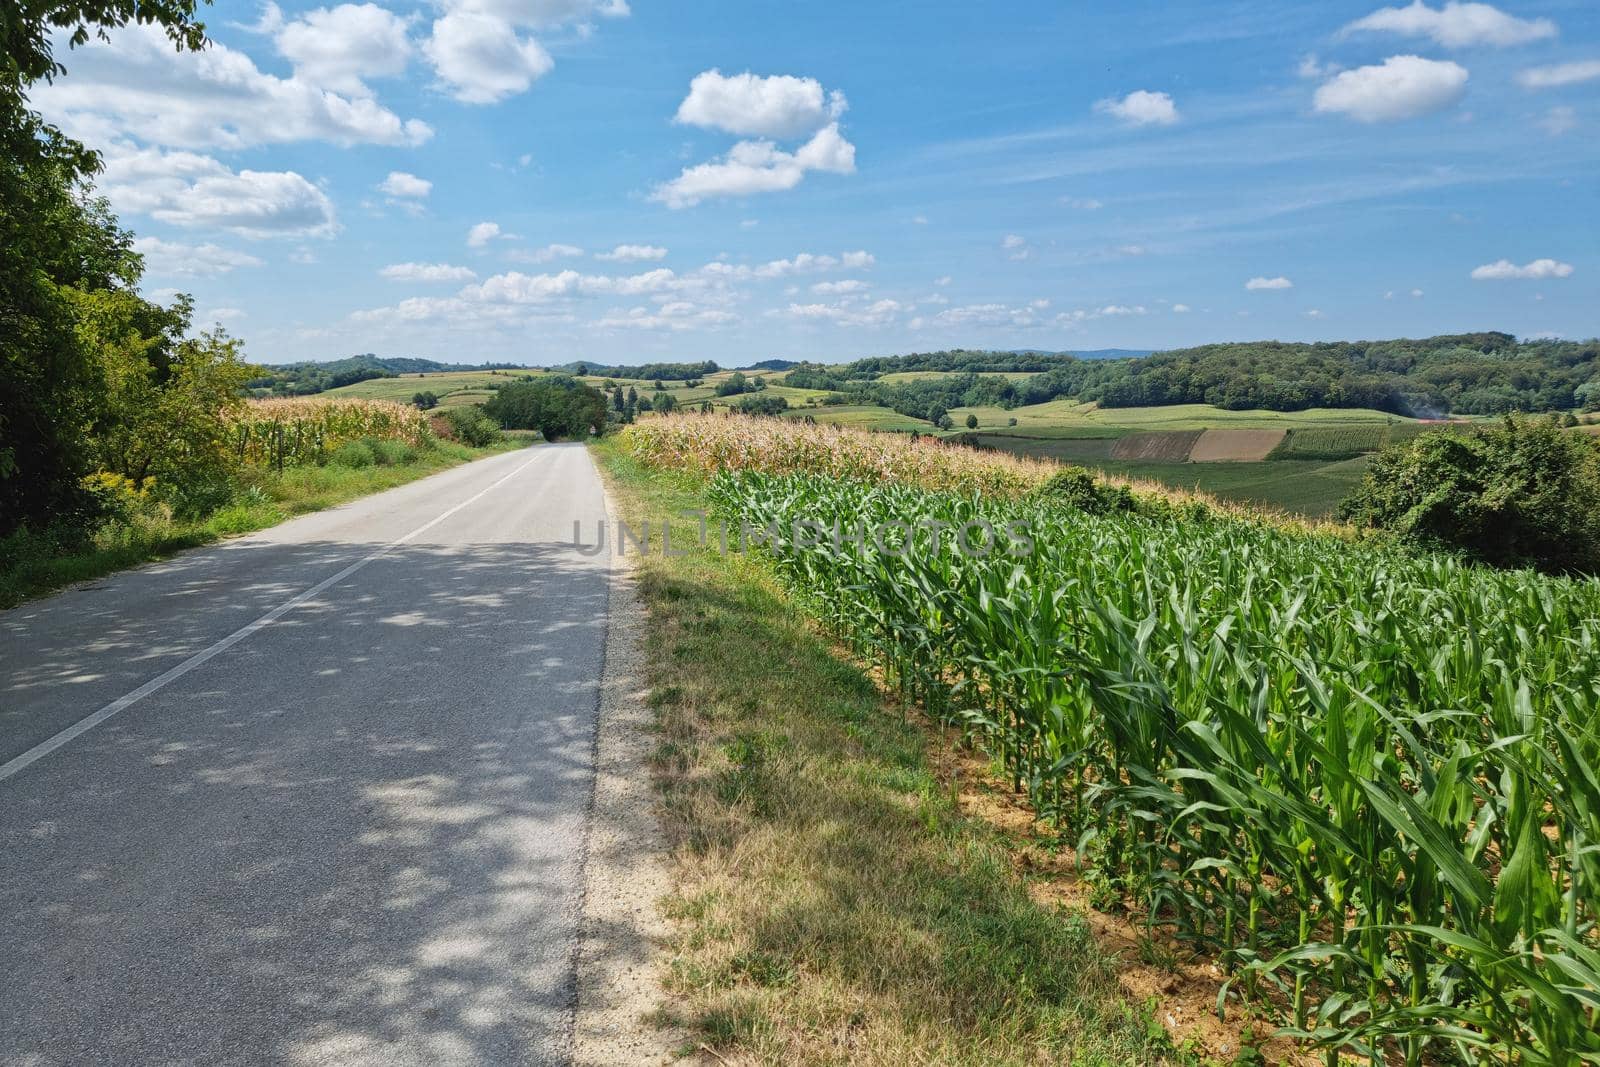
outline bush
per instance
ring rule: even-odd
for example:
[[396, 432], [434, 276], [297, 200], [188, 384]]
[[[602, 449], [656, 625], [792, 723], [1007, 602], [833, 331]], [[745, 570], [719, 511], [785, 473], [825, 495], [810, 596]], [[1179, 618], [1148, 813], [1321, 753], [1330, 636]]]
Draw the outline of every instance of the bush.
[[501, 439], [500, 424], [485, 414], [480, 407], [452, 409], [445, 414], [452, 435], [461, 442], [474, 447], [488, 447]]
[[1358, 489], [1339, 506], [1340, 518], [1420, 545], [1458, 551], [1480, 561], [1499, 566], [1531, 566], [1550, 573], [1600, 573], [1600, 444], [1582, 434], [1569, 433], [1550, 421], [1509, 417], [1499, 426], [1469, 434], [1433, 432], [1378, 453]]
[[330, 455], [328, 462], [334, 466], [352, 469], [366, 468], [377, 462], [371, 442], [366, 439], [357, 439], [344, 442], [334, 449]]
[[1137, 504], [1134, 494], [1125, 486], [1116, 486], [1101, 481], [1089, 470], [1078, 467], [1065, 467], [1035, 490], [1036, 495], [1089, 514], [1106, 514], [1116, 512], [1132, 512]]
[[788, 409], [788, 404], [786, 399], [780, 396], [764, 395], [751, 395], [745, 397], [734, 406], [736, 410], [744, 414], [766, 416], [773, 416], [781, 414]]
[[416, 450], [403, 442], [387, 439], [376, 439], [369, 442], [376, 464], [383, 466], [405, 465], [414, 462], [417, 456]]

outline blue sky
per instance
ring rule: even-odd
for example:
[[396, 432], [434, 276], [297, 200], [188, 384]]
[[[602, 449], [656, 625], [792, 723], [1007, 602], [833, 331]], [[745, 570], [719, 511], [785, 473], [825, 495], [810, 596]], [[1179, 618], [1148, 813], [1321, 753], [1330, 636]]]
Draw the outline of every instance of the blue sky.
[[1525, 3], [946, 4], [490, 0], [282, 7], [222, 0], [204, 15], [216, 48], [184, 57], [136, 28], [62, 55], [69, 73], [34, 96], [45, 114], [106, 153], [101, 188], [142, 241], [150, 293], [193, 292], [203, 322], [222, 322], [259, 362], [338, 358], [355, 352], [531, 363], [713, 358], [729, 366], [774, 357], [832, 360], [943, 347], [1158, 348], [1225, 340], [1378, 338], [1488, 329], [1583, 338], [1600, 332], [1600, 8], [1589, 0]]

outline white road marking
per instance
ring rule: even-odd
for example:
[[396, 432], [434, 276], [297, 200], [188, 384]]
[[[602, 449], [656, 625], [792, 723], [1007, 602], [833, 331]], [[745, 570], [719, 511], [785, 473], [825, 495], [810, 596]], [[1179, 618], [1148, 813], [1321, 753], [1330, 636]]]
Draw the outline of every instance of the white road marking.
[[541, 453], [466, 500], [455, 505], [423, 525], [392, 541], [197, 653], [170, 669], [22, 753], [0, 766], [0, 781], [7, 779], [240, 642], [397, 547], [421, 535], [524, 471], [540, 459]]

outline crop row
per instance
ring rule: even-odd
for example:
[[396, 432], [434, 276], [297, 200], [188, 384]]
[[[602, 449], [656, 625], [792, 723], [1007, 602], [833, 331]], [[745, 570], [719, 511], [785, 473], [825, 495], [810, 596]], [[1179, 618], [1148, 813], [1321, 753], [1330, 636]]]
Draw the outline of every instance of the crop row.
[[[880, 666], [905, 695], [982, 743], [1111, 894], [1139, 902], [1150, 923], [1216, 956], [1231, 974], [1229, 992], [1280, 1013], [1290, 1031], [1334, 1049], [1418, 1062], [1600, 1063], [1600, 941], [1596, 934], [1600, 851], [1600, 584], [1477, 569], [1442, 558], [1405, 558], [1333, 540], [1229, 521], [1183, 523], [1085, 514], [1042, 497], [940, 491], [846, 472], [796, 473], [792, 454], [778, 453], [773, 466], [728, 460], [710, 485], [714, 505], [726, 519], [779, 534], [772, 556], [783, 580], [830, 629]], [[897, 541], [839, 536], [863, 529], [917, 530], [910, 553]], [[964, 525], [972, 543], [992, 545], [987, 554], [956, 550]]]
[[242, 462], [278, 468], [324, 461], [333, 450], [346, 441], [367, 438], [395, 440], [418, 447], [432, 436], [428, 417], [415, 407], [390, 401], [359, 399], [292, 398], [250, 401], [232, 417], [230, 431], [236, 454]]

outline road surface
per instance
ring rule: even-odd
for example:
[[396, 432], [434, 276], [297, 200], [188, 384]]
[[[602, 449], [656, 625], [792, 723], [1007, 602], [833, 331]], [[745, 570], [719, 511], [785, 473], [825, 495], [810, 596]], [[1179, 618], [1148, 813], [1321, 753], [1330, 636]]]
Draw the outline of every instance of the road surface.
[[592, 748], [606, 624], [608, 559], [571, 548], [574, 518], [592, 539], [606, 501], [582, 445], [547, 445], [488, 458], [352, 504], [0, 613], [0, 1064], [482, 1064], [562, 1062], [568, 1057], [584, 832], [593, 779]]

